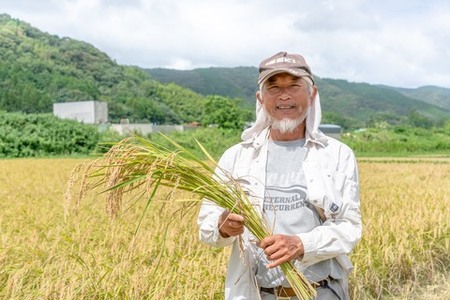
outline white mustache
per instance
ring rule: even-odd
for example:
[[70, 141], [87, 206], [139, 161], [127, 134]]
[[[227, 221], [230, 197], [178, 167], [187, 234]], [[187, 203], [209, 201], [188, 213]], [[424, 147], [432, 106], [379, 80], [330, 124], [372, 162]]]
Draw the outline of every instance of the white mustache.
[[[281, 120], [278, 120], [269, 114], [267, 110], [263, 107], [262, 108], [263, 111], [268, 121], [268, 122], [272, 129], [278, 130], [282, 133], [291, 133], [300, 125], [305, 121], [310, 111], [310, 106], [308, 106], [306, 110], [305, 109], [299, 118], [295, 119], [285, 118]], [[284, 105], [286, 106], [277, 106], [277, 108], [291, 108], [295, 106], [288, 106]]]

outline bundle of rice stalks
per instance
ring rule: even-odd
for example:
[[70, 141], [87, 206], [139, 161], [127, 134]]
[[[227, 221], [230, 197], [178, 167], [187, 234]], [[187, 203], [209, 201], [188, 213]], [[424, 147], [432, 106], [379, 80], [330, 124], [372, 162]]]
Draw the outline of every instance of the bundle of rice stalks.
[[[242, 215], [245, 219], [245, 226], [259, 241], [270, 235], [270, 229], [266, 221], [262, 219], [245, 194], [238, 181], [225, 171], [221, 169], [200, 143], [197, 144], [205, 155], [207, 159], [200, 158], [166, 136], [173, 149], [161, 146], [139, 136], [134, 136], [123, 140], [114, 146], [101, 158], [88, 165], [88, 167], [76, 171], [84, 170], [81, 179], [81, 183], [77, 203], [81, 200], [87, 190], [101, 187], [106, 194], [108, 214], [115, 216], [120, 209], [124, 193], [139, 190], [138, 199], [147, 199], [146, 210], [161, 186], [168, 187], [172, 190], [184, 190], [198, 196], [196, 202], [206, 198], [221, 207], [235, 213]], [[301, 272], [296, 269], [292, 263], [288, 262], [280, 266], [299, 299], [310, 299], [317, 293]], [[71, 202], [71, 194], [70, 190], [66, 195], [66, 201]], [[68, 188], [73, 188], [73, 179]]]

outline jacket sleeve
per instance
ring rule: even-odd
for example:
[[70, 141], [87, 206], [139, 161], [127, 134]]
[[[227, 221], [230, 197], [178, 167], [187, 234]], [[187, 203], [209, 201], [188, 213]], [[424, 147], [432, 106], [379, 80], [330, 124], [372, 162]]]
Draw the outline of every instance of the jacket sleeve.
[[[231, 245], [237, 237], [224, 238], [219, 234], [219, 218], [224, 210], [223, 208], [204, 198], [201, 205], [197, 220], [197, 222], [199, 229], [199, 240], [207, 245], [221, 247]], [[235, 148], [231, 148], [224, 153], [218, 163], [219, 167], [216, 171], [216, 175], [220, 176], [220, 169], [232, 173], [234, 162]]]
[[297, 235], [302, 240], [304, 248], [304, 254], [301, 262], [306, 265], [310, 265], [320, 261], [350, 253], [353, 248], [361, 238], [362, 230], [362, 226], [360, 210], [359, 181], [356, 160], [352, 151], [347, 146], [343, 145], [339, 150], [338, 164], [336, 169], [319, 167], [313, 167], [308, 171], [305, 170], [305, 175], [307, 180], [309, 196], [312, 203], [324, 211], [326, 218], [323, 224], [306, 233], [301, 233]]
[[211, 246], [226, 246], [232, 244], [234, 241], [235, 237], [224, 238], [220, 235], [218, 227], [219, 223], [219, 218], [224, 209], [209, 201], [205, 199], [202, 203], [198, 217], [197, 222], [199, 229], [199, 239], [204, 243]]

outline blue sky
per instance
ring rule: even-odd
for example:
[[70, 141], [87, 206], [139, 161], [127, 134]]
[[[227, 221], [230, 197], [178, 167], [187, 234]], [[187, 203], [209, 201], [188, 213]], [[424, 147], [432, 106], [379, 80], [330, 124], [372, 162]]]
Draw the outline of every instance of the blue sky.
[[450, 1], [442, 0], [389, 0], [374, 1], [364, 0], [315, 0], [284, 0], [280, 1], [260, 0], [129, 0], [125, 1], [113, 0], [1, 0], [0, 12], [27, 22], [41, 30], [61, 37], [66, 36], [90, 43], [121, 64], [149, 68], [160, 67], [182, 69], [214, 67], [257, 66], [262, 59], [279, 51], [297, 52], [303, 54], [315, 74], [321, 77], [343, 79], [354, 82], [363, 82], [413, 88], [426, 85], [435, 85], [450, 88]]

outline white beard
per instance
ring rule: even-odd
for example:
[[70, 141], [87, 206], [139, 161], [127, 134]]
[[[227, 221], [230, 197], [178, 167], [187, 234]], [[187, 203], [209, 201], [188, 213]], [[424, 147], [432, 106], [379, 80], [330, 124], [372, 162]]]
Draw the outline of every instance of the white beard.
[[308, 114], [309, 114], [310, 108], [309, 106], [304, 112], [303, 110], [303, 112], [299, 118], [295, 119], [285, 118], [281, 120], [276, 119], [271, 116], [263, 106], [262, 108], [267, 118], [272, 129], [277, 130], [284, 134], [287, 133], [293, 133], [295, 129], [299, 126], [305, 121]]

